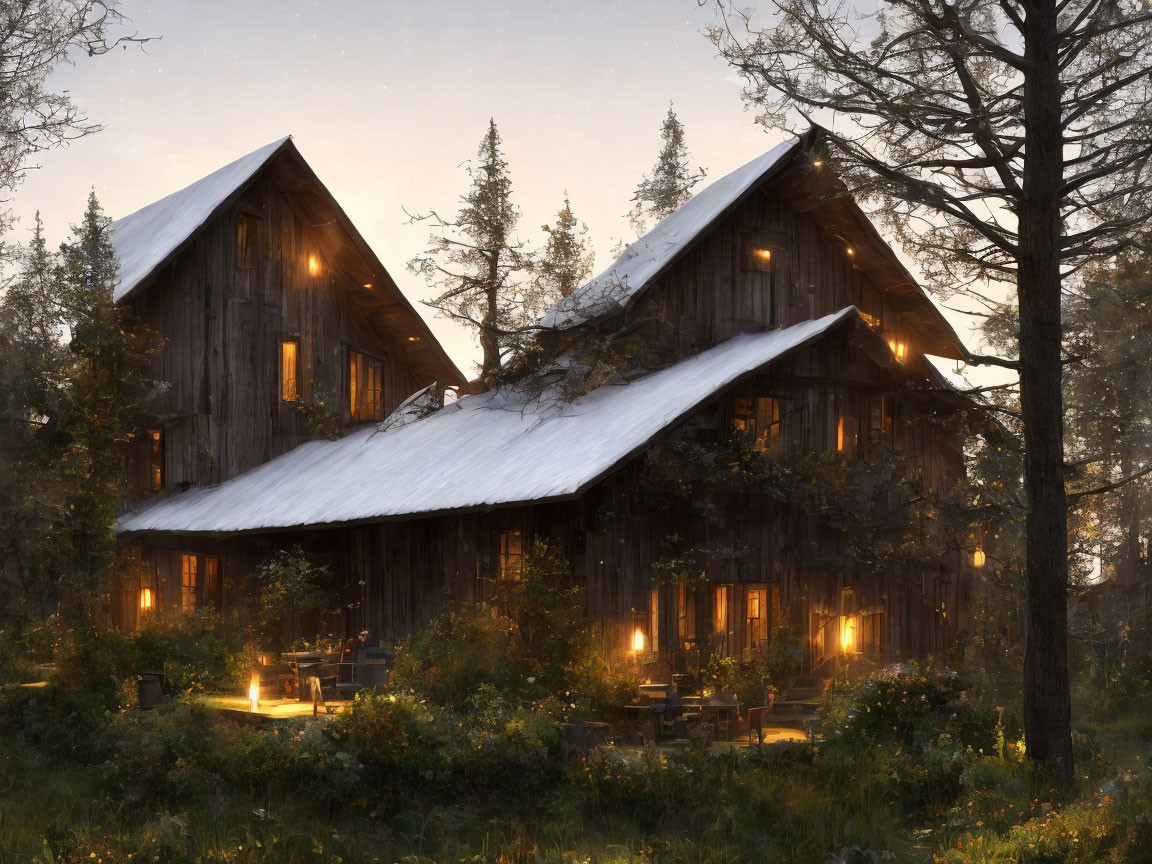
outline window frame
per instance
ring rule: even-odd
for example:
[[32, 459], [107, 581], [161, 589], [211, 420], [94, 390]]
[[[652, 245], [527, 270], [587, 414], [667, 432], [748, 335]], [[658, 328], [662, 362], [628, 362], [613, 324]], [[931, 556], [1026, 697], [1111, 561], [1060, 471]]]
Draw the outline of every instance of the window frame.
[[[526, 553], [526, 533], [519, 528], [501, 529], [497, 534], [496, 553], [496, 571], [498, 579], [505, 582], [520, 582], [523, 578], [523, 566]], [[513, 547], [513, 538], [517, 541], [515, 551]]]
[[157, 493], [163, 491], [166, 479], [165, 464], [165, 431], [162, 426], [146, 428], [148, 463], [148, 491]]
[[[347, 352], [348, 360], [347, 365], [348, 383], [347, 390], [350, 422], [377, 422], [383, 419], [384, 411], [384, 361], [376, 355], [364, 351], [348, 348]], [[375, 387], [371, 387], [373, 370], [375, 370], [377, 378]], [[360, 362], [359, 369], [362, 374], [357, 375], [355, 364], [358, 357]], [[373, 412], [373, 393], [375, 403]]]
[[[235, 269], [249, 271], [258, 269], [261, 256], [261, 227], [263, 221], [260, 216], [245, 210], [238, 210], [236, 214], [233, 252]], [[245, 231], [242, 245], [242, 226], [249, 226], [250, 231]], [[251, 263], [247, 263], [248, 258], [252, 259]], [[242, 249], [245, 254], [242, 261]]]

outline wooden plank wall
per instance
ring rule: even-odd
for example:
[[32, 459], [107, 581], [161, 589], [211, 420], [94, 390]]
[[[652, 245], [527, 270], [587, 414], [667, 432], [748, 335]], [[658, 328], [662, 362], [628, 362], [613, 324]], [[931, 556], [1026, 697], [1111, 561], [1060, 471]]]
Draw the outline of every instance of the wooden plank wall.
[[[303, 396], [311, 399], [313, 378], [333, 397], [345, 423], [350, 422], [347, 407], [347, 351], [355, 349], [383, 360], [383, 409], [386, 414], [409, 395], [432, 381], [403, 360], [402, 346], [389, 343], [356, 308], [352, 284], [330, 260], [335, 257], [322, 236], [292, 206], [270, 171], [263, 173], [235, 206], [221, 215], [130, 304], [141, 320], [166, 340], [150, 374], [167, 385], [151, 408], [165, 432], [165, 477], [168, 490], [185, 483], [217, 484], [315, 437], [294, 405], [279, 399], [279, 338], [292, 335], [301, 338]], [[235, 268], [235, 220], [238, 212], [256, 216], [260, 224], [259, 265], [254, 269]], [[317, 255], [322, 265], [317, 276], [309, 272], [309, 255]], [[129, 476], [138, 480], [148, 472], [129, 463]], [[133, 448], [131, 462], [146, 458], [146, 447]]]

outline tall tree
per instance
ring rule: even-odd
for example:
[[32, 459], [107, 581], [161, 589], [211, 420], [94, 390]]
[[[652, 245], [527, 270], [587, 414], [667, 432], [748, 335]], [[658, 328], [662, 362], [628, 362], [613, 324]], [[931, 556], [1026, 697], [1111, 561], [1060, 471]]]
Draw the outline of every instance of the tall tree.
[[1073, 770], [1067, 644], [1068, 549], [1061, 380], [1061, 287], [1065, 277], [1092, 260], [1111, 255], [1135, 242], [1152, 210], [1148, 170], [1152, 156], [1152, 13], [1141, 0], [880, 0], [879, 10], [817, 0], [777, 0], [773, 21], [765, 28], [720, 0], [721, 23], [710, 31], [715, 44], [746, 80], [746, 94], [769, 123], [785, 127], [825, 120], [820, 162], [830, 161], [851, 191], [871, 199], [939, 287], [968, 289], [983, 303], [992, 281], [1016, 290], [1019, 357], [983, 359], [1019, 372], [1025, 448], [1027, 631], [1024, 668], [1024, 722], [1028, 754], [1057, 765], [1069, 780]]
[[659, 221], [679, 209], [691, 196], [691, 189], [706, 176], [706, 169], [699, 167], [693, 172], [690, 167], [691, 158], [684, 139], [684, 129], [670, 104], [661, 128], [662, 147], [656, 163], [649, 174], [644, 175], [631, 198], [634, 204], [628, 218], [638, 235], [645, 232], [649, 219]]
[[[56, 257], [49, 254], [38, 230], [25, 258], [24, 269], [0, 306], [0, 323], [12, 336], [0, 359], [20, 357], [15, 384], [3, 404], [3, 454], [15, 480], [2, 509], [8, 552], [16, 567], [6, 567], [9, 576], [16, 571], [27, 594], [59, 599], [73, 622], [91, 622], [106, 592], [116, 548], [113, 526], [124, 483], [121, 454], [137, 427], [137, 416], [152, 388], [143, 374], [151, 336], [133, 323], [112, 298], [118, 270], [107, 220], [93, 192], [82, 219]], [[67, 345], [56, 340], [59, 334], [67, 334]]]
[[520, 212], [512, 201], [508, 166], [501, 148], [502, 140], [492, 119], [481, 142], [475, 165], [468, 168], [471, 187], [461, 199], [461, 207], [453, 219], [442, 218], [436, 211], [410, 217], [414, 221], [428, 221], [434, 229], [428, 250], [409, 261], [409, 269], [421, 275], [439, 293], [426, 303], [444, 315], [476, 329], [482, 352], [481, 381], [489, 382], [501, 371], [506, 355], [514, 351], [535, 320], [540, 302], [530, 282], [524, 278], [530, 265], [523, 246], [514, 235]]
[[[68, 93], [50, 86], [51, 72], [79, 51], [90, 57], [107, 53], [119, 44], [148, 41], [133, 34], [113, 35], [113, 31], [125, 22], [116, 0], [0, 0], [0, 190], [14, 190], [23, 178], [29, 162], [36, 154], [97, 131], [100, 126], [89, 121], [82, 109], [76, 106]], [[0, 204], [0, 230], [9, 228], [10, 209]]]
[[565, 191], [563, 207], [557, 212], [555, 224], [541, 226], [548, 238], [535, 263], [535, 270], [542, 301], [549, 302], [568, 296], [590, 277], [594, 261], [594, 254], [588, 236], [587, 225], [574, 215], [568, 195]]

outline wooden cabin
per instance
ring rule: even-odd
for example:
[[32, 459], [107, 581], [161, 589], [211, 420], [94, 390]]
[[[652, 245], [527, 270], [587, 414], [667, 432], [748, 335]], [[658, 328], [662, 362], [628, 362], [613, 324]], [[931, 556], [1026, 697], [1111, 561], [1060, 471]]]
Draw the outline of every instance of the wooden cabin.
[[[223, 472], [186, 491], [170, 492], [122, 517], [117, 527], [164, 603], [179, 605], [189, 560], [237, 581], [275, 549], [297, 543], [332, 566], [344, 610], [343, 633], [367, 628], [373, 641], [398, 641], [434, 617], [447, 600], [480, 599], [491, 579], [514, 579], [533, 540], [545, 539], [562, 549], [584, 593], [602, 646], [614, 657], [642, 651], [673, 655], [701, 642], [729, 655], [764, 646], [776, 622], [788, 618], [804, 635], [806, 670], [821, 675], [847, 654], [888, 660], [944, 650], [964, 634], [970, 574], [959, 546], [948, 547], [935, 561], [902, 562], [883, 568], [857, 560], [830, 513], [799, 506], [768, 488], [735, 488], [667, 506], [654, 479], [669, 449], [696, 453], [737, 439], [769, 465], [796, 466], [827, 452], [848, 469], [891, 458], [911, 486], [944, 500], [963, 473], [963, 441], [949, 420], [967, 407], [924, 356], [965, 357], [956, 335], [823, 164], [816, 134], [777, 147], [702, 191], [541, 320], [542, 340], [557, 355], [572, 356], [588, 344], [643, 360], [618, 380], [577, 394], [533, 378], [439, 405], [431, 388], [420, 411], [406, 405], [381, 424], [345, 429], [339, 440], [312, 440], [272, 459], [274, 446], [260, 451], [255, 469]], [[412, 387], [453, 380], [426, 343], [421, 365], [406, 367]], [[143, 582], [122, 586], [124, 624], [134, 622]], [[692, 578], [666, 579], [669, 559], [690, 552]], [[894, 491], [876, 517], [898, 521], [902, 501]], [[355, 270], [345, 289], [355, 298], [363, 277]]]

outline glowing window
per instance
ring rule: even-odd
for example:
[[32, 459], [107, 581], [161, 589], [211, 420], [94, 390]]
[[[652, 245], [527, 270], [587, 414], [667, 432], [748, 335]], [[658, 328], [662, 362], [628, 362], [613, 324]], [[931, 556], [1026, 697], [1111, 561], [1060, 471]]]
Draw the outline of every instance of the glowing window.
[[281, 360], [280, 392], [282, 401], [294, 402], [300, 400], [300, 389], [299, 385], [300, 373], [299, 363], [300, 359], [299, 341], [295, 339], [283, 339], [281, 343], [280, 362]]
[[739, 397], [734, 400], [732, 428], [749, 441], [754, 449], [772, 455], [778, 455], [780, 451], [782, 423], [782, 400], [770, 397]]
[[747, 588], [745, 595], [745, 649], [758, 650], [762, 641], [768, 637], [768, 618], [767, 593], [764, 588]]
[[519, 580], [522, 576], [524, 552], [524, 533], [516, 529], [500, 532], [499, 539], [498, 570], [499, 578], [506, 580]]
[[183, 609], [196, 609], [197, 603], [198, 573], [199, 569], [197, 556], [185, 554], [181, 556], [181, 604]]
[[350, 415], [353, 421], [382, 420], [382, 366], [380, 362], [358, 352], [349, 352], [349, 393]]
[[149, 429], [147, 433], [149, 448], [149, 490], [157, 492], [163, 490], [164, 474], [163, 468], [164, 454], [164, 441], [162, 429]]

